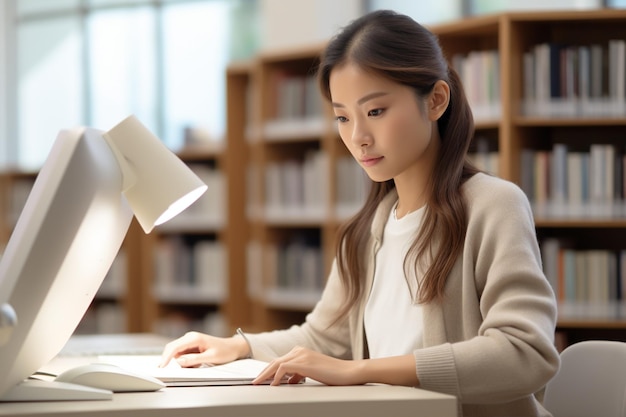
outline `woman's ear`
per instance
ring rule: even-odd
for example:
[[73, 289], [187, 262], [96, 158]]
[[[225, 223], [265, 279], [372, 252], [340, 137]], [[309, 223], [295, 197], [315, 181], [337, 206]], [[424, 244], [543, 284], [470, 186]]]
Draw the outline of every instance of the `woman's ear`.
[[448, 84], [442, 80], [438, 80], [435, 84], [432, 90], [429, 95], [427, 108], [429, 119], [432, 121], [436, 121], [443, 115], [449, 104], [450, 96], [450, 89]]

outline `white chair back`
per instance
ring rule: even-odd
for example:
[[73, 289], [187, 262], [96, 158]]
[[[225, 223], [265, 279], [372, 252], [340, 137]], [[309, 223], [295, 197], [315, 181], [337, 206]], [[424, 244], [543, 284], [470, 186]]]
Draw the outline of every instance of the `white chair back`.
[[566, 348], [561, 354], [561, 367], [555, 376], [546, 387], [543, 406], [556, 417], [626, 417], [626, 343], [611, 341], [594, 340], [576, 343]]

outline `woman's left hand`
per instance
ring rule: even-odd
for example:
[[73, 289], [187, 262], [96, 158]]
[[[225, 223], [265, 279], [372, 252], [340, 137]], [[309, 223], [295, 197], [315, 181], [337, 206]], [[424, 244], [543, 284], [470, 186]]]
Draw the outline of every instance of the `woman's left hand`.
[[287, 354], [272, 361], [257, 377], [252, 384], [260, 384], [270, 379], [272, 380], [271, 385], [279, 385], [283, 377], [287, 376], [289, 384], [295, 384], [301, 382], [306, 376], [327, 385], [355, 385], [362, 384], [358, 377], [360, 361], [338, 359], [301, 347], [295, 347]]

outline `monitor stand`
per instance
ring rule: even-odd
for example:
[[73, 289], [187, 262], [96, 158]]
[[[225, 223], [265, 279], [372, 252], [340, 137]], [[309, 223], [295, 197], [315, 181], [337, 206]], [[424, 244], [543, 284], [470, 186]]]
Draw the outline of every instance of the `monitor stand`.
[[81, 385], [55, 381], [46, 381], [34, 379], [28, 379], [17, 385], [8, 391], [0, 400], [0, 402], [22, 402], [45, 401], [68, 401], [101, 400], [111, 400], [113, 396], [112, 391], [89, 387]]

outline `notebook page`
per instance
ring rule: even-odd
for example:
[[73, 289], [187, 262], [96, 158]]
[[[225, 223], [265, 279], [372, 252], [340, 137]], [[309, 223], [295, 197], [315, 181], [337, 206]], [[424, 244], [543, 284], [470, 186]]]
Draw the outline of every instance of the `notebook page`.
[[105, 355], [97, 357], [100, 362], [116, 365], [122, 368], [139, 374], [152, 376], [162, 381], [168, 386], [215, 385], [233, 385], [250, 384], [269, 363], [252, 359], [243, 359], [220, 365], [210, 366], [204, 366], [197, 368], [183, 368], [176, 361], [172, 361], [164, 368], [157, 367], [162, 357], [156, 355]]

